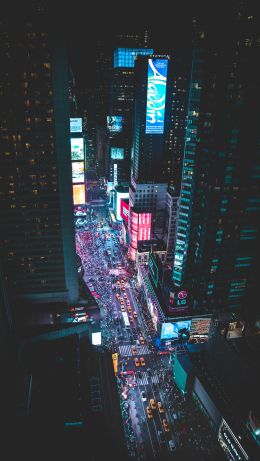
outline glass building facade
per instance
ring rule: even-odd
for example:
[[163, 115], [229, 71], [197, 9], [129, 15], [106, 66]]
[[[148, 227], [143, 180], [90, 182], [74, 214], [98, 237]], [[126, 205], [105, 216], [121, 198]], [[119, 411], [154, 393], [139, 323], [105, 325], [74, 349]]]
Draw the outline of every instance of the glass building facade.
[[133, 68], [135, 65], [135, 57], [138, 55], [148, 55], [153, 54], [153, 49], [149, 48], [145, 49], [146, 48], [116, 48], [114, 52], [114, 68], [122, 67], [129, 68]]

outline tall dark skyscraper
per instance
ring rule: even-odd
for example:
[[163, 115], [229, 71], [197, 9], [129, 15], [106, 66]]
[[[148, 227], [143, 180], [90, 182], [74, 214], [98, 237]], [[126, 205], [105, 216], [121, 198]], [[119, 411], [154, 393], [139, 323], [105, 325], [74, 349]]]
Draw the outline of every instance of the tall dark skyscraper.
[[259, 68], [256, 64], [259, 59], [259, 50], [260, 36], [257, 27], [255, 5], [249, 1], [240, 3], [230, 19], [230, 23], [215, 40], [208, 39], [207, 31], [199, 33], [194, 51], [189, 94], [188, 115], [182, 177], [181, 193], [174, 260], [173, 281], [177, 287], [189, 286], [193, 297], [193, 309], [209, 311], [238, 311], [243, 308], [250, 316], [255, 308], [257, 250], [259, 243], [259, 213], [260, 209], [259, 182], [259, 126], [256, 115], [259, 107]]
[[[111, 77], [111, 81], [109, 115], [119, 117], [121, 128], [117, 131], [108, 125], [109, 134], [108, 141], [108, 178], [112, 183], [114, 179], [114, 166], [116, 163], [117, 177], [117, 182], [125, 184], [129, 184], [130, 180], [131, 164], [131, 151], [133, 131], [134, 105], [134, 82], [136, 57], [142, 55], [148, 55], [153, 53], [153, 49], [149, 46], [149, 35], [147, 31], [140, 33], [127, 33], [115, 35], [113, 57], [113, 67]], [[121, 148], [122, 158], [113, 158], [114, 149], [118, 147]]]
[[66, 51], [62, 38], [62, 30], [57, 37], [53, 30], [46, 31], [46, 22], [41, 23], [45, 15], [40, 9], [37, 17], [32, 21], [27, 17], [23, 26], [16, 27], [16, 23], [1, 24], [1, 87], [0, 91], [1, 125], [0, 129], [2, 138], [0, 180], [1, 232], [1, 245], [4, 273], [8, 290], [12, 298], [24, 299], [39, 302], [56, 300], [70, 302], [76, 302], [78, 295], [78, 289], [74, 233], [71, 176], [69, 117], [69, 72]]

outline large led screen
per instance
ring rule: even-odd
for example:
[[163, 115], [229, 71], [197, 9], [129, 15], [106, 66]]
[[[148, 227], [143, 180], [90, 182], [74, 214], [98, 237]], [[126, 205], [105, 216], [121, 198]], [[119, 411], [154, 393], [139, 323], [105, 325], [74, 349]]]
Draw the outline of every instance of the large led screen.
[[85, 185], [83, 184], [75, 184], [77, 185], [73, 185], [73, 204], [76, 205], [81, 205], [85, 203]]
[[84, 182], [84, 162], [72, 162], [72, 182], [75, 183], [80, 183]]
[[199, 336], [202, 335], [208, 335], [211, 325], [211, 318], [193, 318], [191, 321], [190, 336], [197, 335]]
[[148, 72], [147, 95], [146, 120], [146, 134], [163, 134], [164, 130], [165, 100], [166, 98], [167, 71], [168, 63], [168, 59], [148, 59]]
[[117, 133], [122, 131], [122, 116], [107, 116], [107, 127], [109, 131], [113, 133], [113, 132]]
[[111, 147], [111, 159], [117, 159], [121, 160], [124, 159], [124, 148]]
[[81, 133], [82, 131], [82, 118], [70, 118], [70, 133], [77, 132]]
[[148, 263], [149, 273], [156, 287], [158, 286], [158, 284], [159, 270], [154, 257], [152, 253], [150, 253]]
[[71, 138], [71, 157], [72, 161], [77, 160], [84, 160], [84, 159], [83, 138]]
[[190, 327], [191, 323], [191, 319], [186, 321], [181, 321], [170, 323], [162, 323], [161, 334], [161, 339], [181, 339], [185, 337], [189, 336]]

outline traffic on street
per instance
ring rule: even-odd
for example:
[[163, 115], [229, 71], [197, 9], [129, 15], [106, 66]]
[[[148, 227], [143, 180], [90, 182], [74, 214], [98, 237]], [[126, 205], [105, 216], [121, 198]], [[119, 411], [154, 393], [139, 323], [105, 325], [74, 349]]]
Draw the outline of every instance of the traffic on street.
[[[211, 429], [207, 418], [195, 402], [181, 394], [174, 381], [174, 351], [160, 352], [155, 346], [156, 336], [148, 309], [143, 300], [133, 264], [128, 258], [126, 245], [122, 243], [120, 230], [113, 228], [109, 215], [108, 205], [92, 207], [88, 206], [84, 216], [75, 215], [77, 253], [81, 259], [84, 270], [83, 278], [100, 307], [102, 347], [108, 348], [116, 359], [115, 372], [126, 439], [130, 458], [136, 460], [171, 460], [173, 452], [181, 447], [198, 448], [205, 453], [205, 460], [212, 449], [216, 449], [215, 433]], [[175, 350], [185, 351], [185, 344], [176, 345]]]

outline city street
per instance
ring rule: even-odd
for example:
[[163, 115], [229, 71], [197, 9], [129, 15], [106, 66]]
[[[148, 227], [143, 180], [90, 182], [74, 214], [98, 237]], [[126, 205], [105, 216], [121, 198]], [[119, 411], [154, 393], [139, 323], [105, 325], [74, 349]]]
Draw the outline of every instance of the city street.
[[[140, 291], [130, 263], [120, 242], [120, 232], [110, 227], [107, 206], [99, 206], [88, 212], [85, 227], [76, 230], [76, 246], [84, 267], [84, 279], [99, 304], [101, 312], [102, 346], [107, 347], [112, 353], [118, 353], [118, 369], [116, 375], [126, 438], [130, 455], [135, 459], [157, 460], [171, 459], [172, 451], [182, 447], [198, 448], [207, 455], [212, 447], [216, 450], [217, 443], [206, 418], [193, 401], [189, 401], [178, 391], [173, 378], [173, 358], [169, 355], [159, 355], [153, 345], [154, 333], [149, 312], [141, 300]], [[178, 345], [179, 350], [185, 350], [185, 346]], [[199, 423], [200, 435], [195, 432]], [[201, 437], [204, 431], [205, 437]]]

